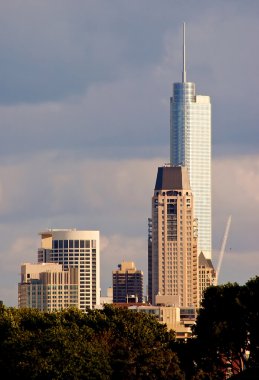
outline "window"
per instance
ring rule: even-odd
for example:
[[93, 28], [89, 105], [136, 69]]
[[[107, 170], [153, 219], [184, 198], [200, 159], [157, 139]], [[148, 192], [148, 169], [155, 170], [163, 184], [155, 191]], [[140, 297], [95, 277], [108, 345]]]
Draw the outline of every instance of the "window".
[[58, 249], [58, 240], [54, 240], [52, 244], [53, 249]]

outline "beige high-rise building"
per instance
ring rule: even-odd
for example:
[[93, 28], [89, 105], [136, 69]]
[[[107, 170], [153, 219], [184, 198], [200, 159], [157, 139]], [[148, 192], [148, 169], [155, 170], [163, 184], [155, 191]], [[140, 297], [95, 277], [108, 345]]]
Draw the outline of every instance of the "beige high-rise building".
[[62, 265], [53, 263], [46, 263], [36, 264], [26, 263], [21, 265], [21, 281], [18, 285], [18, 307], [23, 308], [27, 307], [34, 308], [47, 312], [50, 312], [70, 307], [79, 307], [78, 289], [79, 285], [79, 273], [77, 268], [70, 268], [65, 271], [62, 269]]
[[213, 266], [212, 261], [204, 256], [203, 252], [201, 252], [199, 256], [198, 262], [199, 278], [199, 298], [200, 302], [202, 301], [204, 290], [210, 286], [214, 286], [217, 285], [217, 276], [216, 271]]
[[199, 303], [198, 294], [198, 269], [197, 246], [197, 224], [194, 219], [193, 206], [194, 200], [190, 187], [187, 168], [185, 167], [167, 165], [163, 167], [158, 168], [156, 183], [152, 200], [152, 228], [150, 229], [152, 236], [149, 240], [149, 293], [152, 297], [152, 305], [168, 305], [180, 307], [197, 307]]

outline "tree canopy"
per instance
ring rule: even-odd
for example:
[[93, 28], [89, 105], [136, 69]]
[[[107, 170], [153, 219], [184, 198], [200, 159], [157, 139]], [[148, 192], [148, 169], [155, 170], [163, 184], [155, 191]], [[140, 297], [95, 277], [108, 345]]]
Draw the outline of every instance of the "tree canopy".
[[1, 377], [13, 379], [92, 380], [165, 379], [184, 380], [222, 380], [234, 375], [232, 379], [259, 378], [259, 277], [255, 277], [242, 286], [235, 283], [211, 287], [206, 289], [193, 332], [193, 338], [186, 343], [176, 342], [174, 332], [168, 332], [165, 325], [159, 323], [155, 317], [141, 312], [107, 306], [102, 310], [90, 310], [84, 313], [74, 308], [53, 313], [44, 313], [34, 309], [20, 309], [0, 307], [0, 359]]
[[0, 312], [0, 363], [1, 373], [4, 378], [21, 379], [139, 379], [183, 379], [176, 354], [170, 349], [170, 345], [174, 339], [173, 333], [167, 331], [165, 326], [160, 324], [154, 317], [145, 314], [106, 306], [102, 311], [95, 310], [84, 313], [75, 309], [71, 309], [53, 313], [43, 313], [34, 309], [18, 309], [1, 307]]
[[212, 374], [212, 378], [226, 378], [221, 373], [225, 374], [229, 371], [230, 374], [237, 374], [247, 368], [252, 368], [259, 367], [259, 281], [259, 277], [255, 277], [242, 286], [235, 283], [212, 287], [205, 290], [204, 297], [201, 307], [199, 311], [196, 325], [194, 326], [195, 344], [199, 353], [195, 358], [198, 364], [198, 367], [203, 369], [208, 374]]

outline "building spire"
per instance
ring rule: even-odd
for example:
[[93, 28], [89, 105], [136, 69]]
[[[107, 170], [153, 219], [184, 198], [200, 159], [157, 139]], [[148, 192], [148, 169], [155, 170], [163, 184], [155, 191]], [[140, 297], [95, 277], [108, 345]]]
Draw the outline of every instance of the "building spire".
[[186, 81], [186, 60], [185, 43], [185, 21], [183, 24], [183, 65], [182, 78], [182, 82], [185, 83]]

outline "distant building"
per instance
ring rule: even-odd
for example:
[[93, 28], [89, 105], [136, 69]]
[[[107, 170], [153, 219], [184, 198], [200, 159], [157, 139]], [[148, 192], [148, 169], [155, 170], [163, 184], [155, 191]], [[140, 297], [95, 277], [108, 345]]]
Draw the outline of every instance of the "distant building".
[[[117, 308], [127, 309], [136, 312], [142, 312], [155, 317], [160, 324], [166, 324], [168, 331], [173, 330], [176, 334], [176, 339], [180, 341], [185, 341], [190, 338], [192, 338], [192, 326], [196, 323], [196, 319], [197, 315], [196, 308], [183, 308], [168, 306], [159, 306], [145, 305], [138, 303], [115, 303], [113, 306]], [[102, 310], [105, 305], [99, 305], [95, 308]]]
[[203, 297], [203, 294], [205, 289], [210, 286], [217, 285], [217, 275], [212, 263], [211, 259], [206, 259], [203, 253], [201, 252], [199, 256], [199, 265], [198, 263], [199, 271], [199, 298], [201, 303], [201, 301]]
[[152, 218], [148, 218], [148, 282], [147, 299], [148, 303], [152, 303], [152, 270], [153, 272], [152, 265]]
[[[73, 300], [72, 304], [77, 306], [80, 310], [92, 309], [96, 304], [100, 304], [100, 264], [99, 241], [99, 231], [79, 231], [75, 229], [51, 229], [40, 233], [41, 239], [41, 246], [38, 250], [38, 267], [33, 264], [22, 267], [22, 275], [21, 282], [19, 286], [19, 299], [20, 305], [26, 304], [25, 289], [31, 292], [39, 292], [41, 297], [41, 290], [48, 283], [52, 292], [48, 297], [53, 295], [53, 299], [61, 300], [64, 299], [64, 302], [57, 302], [57, 308], [63, 308], [63, 305], [70, 303], [65, 302], [70, 285], [76, 286], [77, 302]], [[39, 298], [33, 305], [39, 309], [45, 308], [45, 299], [42, 305]], [[58, 293], [54, 294], [55, 289]], [[33, 304], [30, 300], [29, 305]]]
[[108, 287], [107, 290], [106, 296], [101, 295], [100, 300], [100, 305], [111, 304], [113, 303], [113, 291], [112, 287]]
[[127, 262], [123, 261], [119, 266], [118, 264], [118, 269], [112, 272], [113, 280], [113, 303], [127, 303], [134, 302], [139, 303], [137, 302], [143, 303], [143, 272], [137, 269], [134, 262]]
[[41, 247], [38, 251], [38, 262], [52, 262], [61, 264], [64, 270], [68, 270], [70, 268], [78, 268], [79, 274], [79, 307], [81, 310], [92, 309], [95, 305], [100, 303], [100, 265], [99, 242], [99, 231], [79, 231], [75, 229], [52, 229], [41, 233]]
[[26, 263], [21, 265], [21, 281], [18, 285], [18, 308], [24, 308], [28, 307], [38, 309], [42, 311], [49, 312], [60, 310], [70, 307], [79, 307], [79, 299], [78, 295], [79, 287], [79, 275], [78, 268], [70, 268], [64, 272], [61, 264], [48, 263], [34, 264]]
[[168, 166], [159, 167], [152, 202], [152, 224], [149, 219], [148, 258], [149, 295], [151, 299], [152, 305], [159, 305], [183, 307], [197, 307], [199, 303], [198, 296], [198, 269], [197, 246], [197, 224], [194, 218], [193, 206], [194, 202], [192, 192], [190, 188], [187, 167]]
[[185, 341], [192, 337], [192, 326], [195, 324], [197, 315], [195, 308], [183, 308], [168, 306], [130, 306], [129, 309], [134, 311], [147, 313], [147, 314], [155, 316], [160, 323], [166, 324], [168, 330], [172, 330], [175, 331], [176, 339], [180, 341]]

